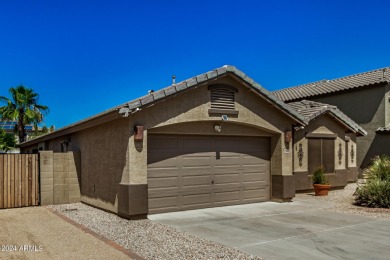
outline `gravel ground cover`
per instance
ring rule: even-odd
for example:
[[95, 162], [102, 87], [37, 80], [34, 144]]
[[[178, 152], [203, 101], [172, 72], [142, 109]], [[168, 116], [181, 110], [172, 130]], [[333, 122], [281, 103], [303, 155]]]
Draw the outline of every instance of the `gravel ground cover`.
[[326, 210], [344, 213], [354, 214], [371, 217], [380, 218], [390, 219], [390, 209], [382, 208], [369, 208], [353, 205], [355, 199], [353, 194], [354, 194], [358, 185], [355, 183], [349, 183], [344, 189], [336, 190], [331, 190], [327, 196], [314, 196], [314, 192], [312, 193], [296, 194], [296, 198], [309, 199], [315, 199], [320, 200], [333, 201], [337, 203], [336, 206], [330, 208], [324, 209]]
[[142, 220], [126, 220], [115, 215], [80, 203], [48, 206], [78, 223], [111, 240], [139, 255], [147, 259], [262, 259], [245, 253], [235, 249], [224, 246], [220, 244], [185, 233], [169, 226], [146, 219]]

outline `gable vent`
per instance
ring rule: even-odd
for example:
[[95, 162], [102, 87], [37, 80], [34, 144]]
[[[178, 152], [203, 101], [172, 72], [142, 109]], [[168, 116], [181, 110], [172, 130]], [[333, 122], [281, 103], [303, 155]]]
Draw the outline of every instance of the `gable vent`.
[[235, 110], [235, 95], [236, 89], [228, 86], [210, 86], [209, 88], [211, 92], [211, 109]]

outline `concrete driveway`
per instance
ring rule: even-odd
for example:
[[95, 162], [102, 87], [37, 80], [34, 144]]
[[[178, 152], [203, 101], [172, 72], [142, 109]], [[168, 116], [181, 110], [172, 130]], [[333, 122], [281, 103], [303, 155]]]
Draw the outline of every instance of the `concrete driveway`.
[[301, 199], [290, 203], [282, 203], [269, 202], [225, 207], [150, 215], [149, 219], [173, 226], [191, 234], [217, 242], [266, 259], [389, 259], [390, 253], [390, 221], [386, 220], [333, 212], [324, 210], [325, 208], [334, 206], [333, 202], [328, 202], [312, 199], [305, 200]]

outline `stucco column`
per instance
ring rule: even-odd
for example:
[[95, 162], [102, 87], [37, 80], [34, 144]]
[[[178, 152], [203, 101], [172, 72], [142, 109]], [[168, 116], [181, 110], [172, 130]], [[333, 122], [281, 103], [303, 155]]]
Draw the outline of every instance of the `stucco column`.
[[272, 192], [272, 200], [277, 201], [291, 201], [295, 194], [295, 185], [292, 166], [293, 157], [293, 145], [292, 140], [286, 143], [285, 136], [284, 132], [279, 135], [272, 136], [271, 143], [272, 156], [271, 159], [271, 170]]
[[122, 181], [120, 184], [118, 196], [118, 214], [127, 218], [144, 218], [148, 213], [148, 197], [147, 174], [147, 130], [144, 130], [143, 135], [143, 140], [141, 141], [134, 140], [134, 135], [131, 135], [129, 139], [128, 152], [128, 171], [127, 176], [123, 176]]
[[144, 130], [143, 141], [135, 141], [133, 134], [129, 139], [129, 184], [147, 184], [147, 130]]

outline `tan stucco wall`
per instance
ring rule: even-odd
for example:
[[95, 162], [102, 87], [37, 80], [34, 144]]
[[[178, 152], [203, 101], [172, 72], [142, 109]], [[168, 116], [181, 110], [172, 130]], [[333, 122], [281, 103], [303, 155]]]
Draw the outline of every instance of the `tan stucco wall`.
[[[346, 128], [340, 124], [327, 114], [325, 114], [311, 121], [309, 125], [304, 128], [299, 130], [294, 133], [294, 145], [293, 149], [294, 153], [294, 172], [304, 172], [308, 171], [308, 160], [310, 160], [310, 156], [308, 153], [308, 141], [306, 137], [305, 138], [306, 134], [314, 133], [317, 134], [336, 134], [337, 136], [335, 142], [335, 156], [334, 160], [335, 170], [345, 169], [346, 164], [345, 161], [346, 157], [345, 144]], [[299, 152], [299, 144], [302, 144], [303, 154], [304, 154], [301, 167], [299, 164], [298, 150]], [[338, 154], [339, 150], [339, 144], [341, 144], [342, 158], [340, 164], [339, 161]], [[355, 134], [351, 134], [353, 140], [355, 140]], [[355, 146], [355, 153], [356, 151], [356, 144]]]
[[368, 166], [374, 156], [385, 153], [390, 154], [390, 147], [379, 145], [382, 143], [377, 141], [381, 138], [374, 132], [380, 127], [388, 125], [390, 122], [390, 107], [389, 100], [390, 92], [388, 84], [380, 84], [382, 85], [371, 86], [360, 88], [345, 92], [339, 93], [332, 93], [332, 95], [317, 97], [311, 97], [310, 100], [321, 102], [337, 106], [342, 111], [367, 131], [369, 135], [360, 137], [357, 140], [358, 151], [357, 154], [357, 165], [361, 170]]

